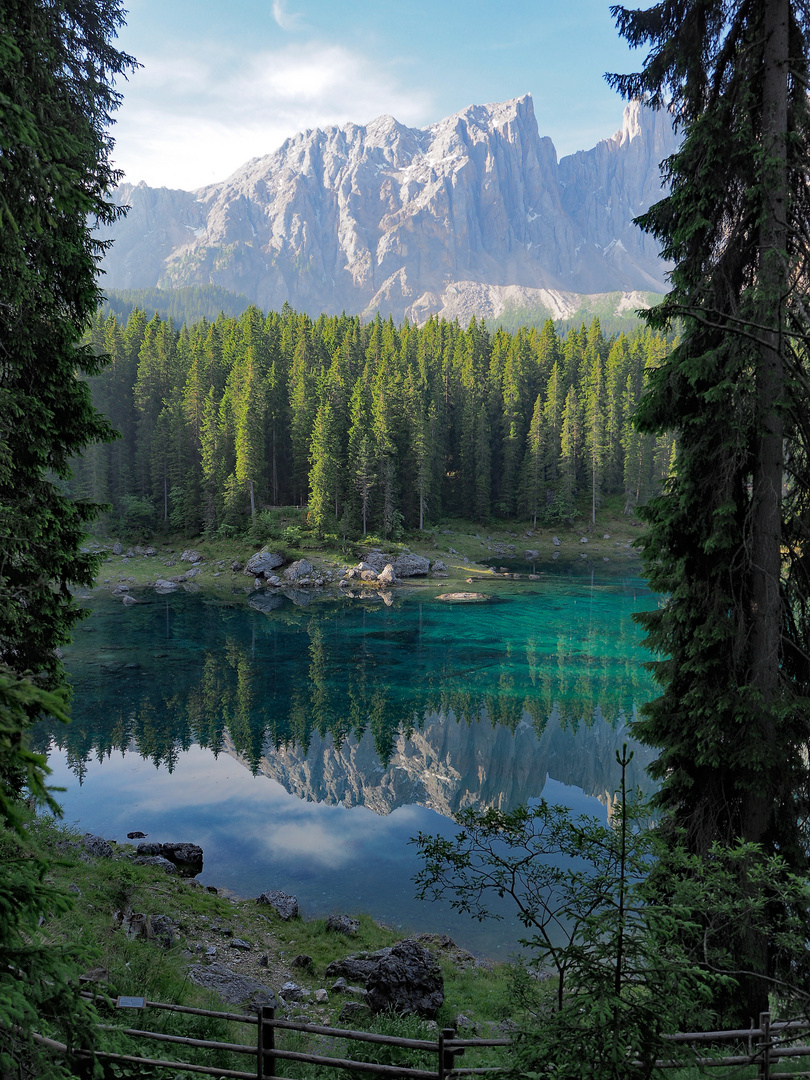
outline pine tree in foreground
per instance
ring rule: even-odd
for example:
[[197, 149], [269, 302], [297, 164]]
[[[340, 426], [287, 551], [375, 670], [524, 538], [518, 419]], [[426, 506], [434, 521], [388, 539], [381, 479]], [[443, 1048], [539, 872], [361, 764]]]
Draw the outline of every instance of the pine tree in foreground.
[[[658, 330], [681, 320], [681, 340], [654, 372], [636, 418], [641, 432], [677, 432], [675, 475], [643, 513], [649, 526], [642, 547], [651, 587], [669, 597], [659, 610], [641, 616], [650, 644], [663, 658], [653, 666], [663, 695], [646, 708], [634, 733], [661, 751], [653, 771], [662, 784], [658, 800], [698, 854], [741, 839], [784, 857], [793, 871], [806, 875], [808, 864], [808, 745], [810, 741], [810, 624], [808, 620], [808, 388], [805, 357], [810, 140], [807, 96], [810, 10], [801, 0], [664, 0], [645, 10], [612, 9], [621, 33], [633, 47], [650, 46], [642, 73], [608, 78], [624, 94], [670, 110], [684, 140], [664, 166], [671, 192], [640, 220], [662, 244], [662, 255], [674, 264], [671, 293], [646, 318]], [[731, 949], [740, 987], [730, 1007], [745, 1022], [767, 1007], [771, 978], [797, 976], [782, 963], [779, 931], [785, 913], [775, 903], [755, 925], [752, 918]]]

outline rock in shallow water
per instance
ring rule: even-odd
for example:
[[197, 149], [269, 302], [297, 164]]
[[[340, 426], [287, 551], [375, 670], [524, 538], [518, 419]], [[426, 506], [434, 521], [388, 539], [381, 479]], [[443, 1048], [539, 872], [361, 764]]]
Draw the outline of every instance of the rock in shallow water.
[[192, 865], [199, 864], [202, 868], [203, 858], [203, 849], [198, 845], [186, 842], [171, 842], [161, 844], [161, 854], [165, 857], [176, 863]]

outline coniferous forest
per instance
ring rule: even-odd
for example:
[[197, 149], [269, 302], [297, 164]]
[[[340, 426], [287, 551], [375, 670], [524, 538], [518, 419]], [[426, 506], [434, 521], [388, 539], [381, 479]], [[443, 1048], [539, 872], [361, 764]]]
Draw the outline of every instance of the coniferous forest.
[[519, 519], [550, 526], [578, 512], [591, 515], [607, 495], [622, 495], [628, 512], [658, 490], [670, 467], [674, 438], [637, 432], [630, 422], [648, 370], [657, 366], [668, 352], [667, 340], [647, 329], [606, 339], [597, 320], [560, 337], [550, 320], [542, 328], [492, 331], [474, 319], [467, 328], [433, 317], [422, 328], [378, 318], [365, 324], [356, 316], [310, 318], [286, 307], [265, 317], [257, 308], [176, 329], [171, 321], [136, 308], [125, 321], [98, 313], [90, 334], [94, 349], [111, 357], [109, 365], [89, 379], [95, 405], [110, 418], [121, 437], [113, 443], [94, 445], [75, 463], [72, 494], [110, 505], [109, 524], [132, 530], [166, 527], [190, 536], [204, 531], [226, 537], [266, 506], [307, 505], [310, 525], [323, 535], [396, 537], [403, 529], [421, 529], [451, 514], [477, 521]]

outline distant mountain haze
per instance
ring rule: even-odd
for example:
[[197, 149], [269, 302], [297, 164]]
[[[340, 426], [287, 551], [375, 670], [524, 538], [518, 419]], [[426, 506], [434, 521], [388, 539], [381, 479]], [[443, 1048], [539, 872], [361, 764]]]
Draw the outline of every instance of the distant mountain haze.
[[406, 127], [386, 115], [367, 124], [309, 130], [290, 138], [275, 153], [249, 161], [225, 181], [190, 192], [123, 183], [114, 195], [119, 204], [131, 206], [127, 216], [99, 235], [116, 241], [103, 258], [104, 286], [111, 289], [168, 288], [211, 284], [244, 295], [266, 312], [286, 303], [315, 317], [320, 312], [370, 315], [376, 312], [421, 323], [434, 313], [464, 321], [473, 315], [496, 319], [507, 310], [544, 309], [553, 317], [564, 317], [581, 305], [577, 294], [620, 292], [619, 307], [643, 307], [643, 292], [667, 292], [666, 269], [655, 242], [632, 222], [661, 196], [660, 162], [677, 146], [669, 116], [632, 103], [625, 108], [622, 130], [588, 150], [558, 160], [551, 140], [540, 135], [530, 94], [501, 104], [472, 106], [423, 130]]

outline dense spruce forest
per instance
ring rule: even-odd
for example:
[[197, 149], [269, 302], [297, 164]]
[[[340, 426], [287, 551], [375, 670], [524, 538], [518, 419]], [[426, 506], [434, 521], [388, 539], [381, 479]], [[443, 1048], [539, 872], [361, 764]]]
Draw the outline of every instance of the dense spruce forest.
[[266, 316], [253, 306], [238, 317], [223, 315], [176, 329], [173, 322], [135, 308], [125, 322], [99, 311], [91, 330], [91, 347], [110, 356], [110, 364], [89, 379], [94, 402], [122, 435], [115, 443], [91, 446], [75, 464], [72, 495], [111, 504], [110, 524], [134, 531], [164, 527], [193, 536], [203, 530], [223, 537], [244, 527], [264, 506], [308, 505], [309, 522], [321, 535], [397, 537], [403, 529], [421, 529], [449, 514], [477, 521], [520, 519], [550, 526], [578, 512], [592, 513], [606, 495], [622, 495], [628, 512], [656, 491], [669, 471], [673, 438], [639, 434], [629, 421], [644, 386], [645, 370], [662, 362], [668, 342], [645, 328], [607, 340], [597, 319], [560, 337], [550, 320], [542, 328], [492, 331], [474, 319], [467, 328], [433, 317], [422, 327], [377, 318], [365, 324], [356, 316], [321, 316], [315, 321], [286, 307]]

